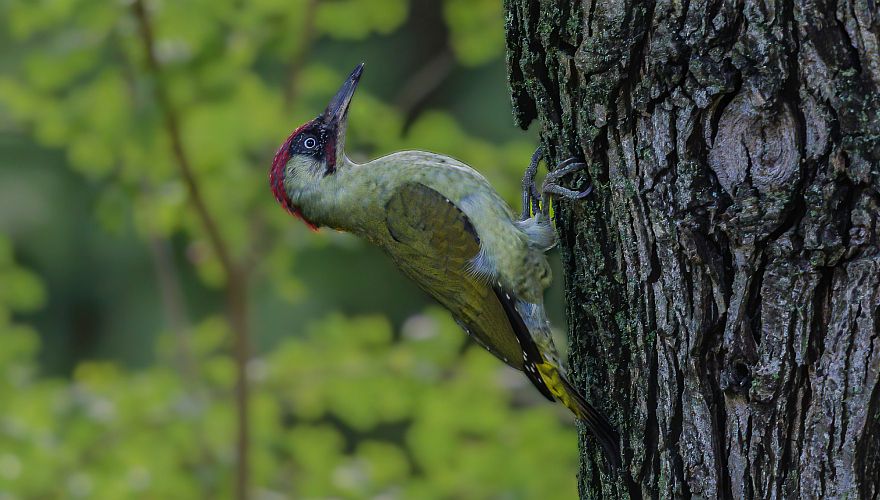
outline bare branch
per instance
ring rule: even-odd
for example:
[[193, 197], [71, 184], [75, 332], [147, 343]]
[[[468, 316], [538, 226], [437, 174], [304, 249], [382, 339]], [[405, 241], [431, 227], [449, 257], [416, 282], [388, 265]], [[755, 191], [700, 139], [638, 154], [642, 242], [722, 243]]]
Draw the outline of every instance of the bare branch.
[[236, 498], [243, 500], [248, 499], [249, 467], [249, 425], [247, 367], [250, 351], [247, 318], [246, 274], [233, 259], [230, 250], [204, 200], [198, 182], [185, 151], [178, 117], [163, 83], [161, 67], [156, 56], [154, 38], [149, 18], [142, 0], [135, 0], [131, 6], [138, 23], [147, 59], [148, 71], [156, 81], [155, 90], [157, 100], [164, 117], [165, 125], [171, 141], [172, 150], [181, 176], [188, 188], [189, 198], [208, 237], [212, 249], [220, 261], [226, 275], [227, 311], [234, 336], [234, 352], [236, 364], [236, 408], [238, 421], [236, 447]]

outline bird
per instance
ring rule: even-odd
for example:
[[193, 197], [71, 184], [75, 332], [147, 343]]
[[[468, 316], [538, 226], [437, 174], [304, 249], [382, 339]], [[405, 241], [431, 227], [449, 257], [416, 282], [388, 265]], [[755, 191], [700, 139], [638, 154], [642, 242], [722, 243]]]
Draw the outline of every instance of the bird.
[[363, 71], [363, 62], [354, 69], [322, 113], [294, 130], [276, 151], [269, 172], [269, 184], [276, 200], [289, 212], [314, 230], [324, 226], [353, 234], [381, 248], [404, 274], [449, 311], [459, 326], [479, 344], [504, 363], [524, 373], [541, 394], [551, 401], [558, 400], [571, 410], [599, 442], [612, 469], [620, 464], [619, 435], [607, 418], [586, 400], [570, 381], [553, 341], [543, 302], [544, 291], [551, 283], [551, 272], [545, 253], [557, 243], [549, 212], [550, 195], [574, 200], [586, 198], [591, 188], [578, 192], [558, 185], [559, 179], [586, 167], [574, 158], [564, 161], [546, 176], [540, 191], [534, 182], [543, 149], [535, 151], [523, 178], [522, 212], [518, 216], [479, 172], [450, 156], [421, 151], [401, 151], [359, 165], [347, 157], [344, 148], [349, 107]]

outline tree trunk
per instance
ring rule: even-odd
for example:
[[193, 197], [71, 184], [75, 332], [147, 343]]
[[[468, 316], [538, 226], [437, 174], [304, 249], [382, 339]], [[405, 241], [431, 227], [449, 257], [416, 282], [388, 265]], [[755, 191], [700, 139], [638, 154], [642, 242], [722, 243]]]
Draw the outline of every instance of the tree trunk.
[[[506, 0], [506, 26], [510, 82], [516, 120], [524, 128], [537, 119], [550, 157], [556, 161], [572, 155], [585, 157], [596, 193], [582, 203], [558, 202], [556, 215], [565, 269], [572, 373], [592, 401], [609, 415], [621, 431], [625, 465], [615, 478], [605, 474], [596, 442], [582, 432], [581, 497], [797, 497], [876, 498], [880, 493], [880, 222], [880, 12], [874, 0], [586, 0], [582, 2]], [[569, 181], [583, 187], [586, 176]]]

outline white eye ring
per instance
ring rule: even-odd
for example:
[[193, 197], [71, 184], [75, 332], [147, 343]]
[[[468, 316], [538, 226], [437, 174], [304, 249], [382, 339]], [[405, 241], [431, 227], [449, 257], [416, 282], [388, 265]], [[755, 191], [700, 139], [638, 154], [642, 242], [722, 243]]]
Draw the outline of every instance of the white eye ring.
[[314, 138], [310, 137], [306, 138], [303, 144], [307, 149], [313, 149], [317, 146], [317, 142]]

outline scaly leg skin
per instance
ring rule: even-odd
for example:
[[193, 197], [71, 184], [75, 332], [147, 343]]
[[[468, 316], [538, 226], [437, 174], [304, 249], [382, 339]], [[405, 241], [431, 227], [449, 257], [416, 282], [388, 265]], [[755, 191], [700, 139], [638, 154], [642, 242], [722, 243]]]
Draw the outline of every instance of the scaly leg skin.
[[542, 202], [542, 214], [549, 216], [550, 195], [552, 195], [572, 200], [582, 200], [591, 194], [593, 189], [591, 185], [582, 191], [577, 191], [560, 186], [557, 182], [563, 177], [583, 170], [587, 167], [586, 163], [580, 161], [576, 158], [572, 157], [560, 162], [554, 170], [547, 174], [542, 185], [541, 191], [543, 195]]
[[536, 186], [535, 181], [538, 166], [543, 155], [543, 149], [539, 146], [533, 154], [529, 165], [524, 174], [522, 182], [522, 209], [521, 220], [525, 220], [531, 217], [532, 213], [538, 213], [541, 209], [541, 197]]
[[568, 175], [585, 169], [587, 165], [573, 157], [560, 162], [554, 170], [548, 173], [544, 180], [540, 192], [537, 187], [535, 181], [538, 166], [543, 156], [543, 149], [539, 146], [532, 157], [529, 165], [524, 174], [522, 182], [522, 209], [521, 220], [525, 220], [538, 213], [549, 216], [550, 194], [572, 200], [581, 200], [587, 197], [592, 191], [592, 186], [588, 186], [584, 191], [577, 191], [560, 186], [557, 182], [562, 178]]

